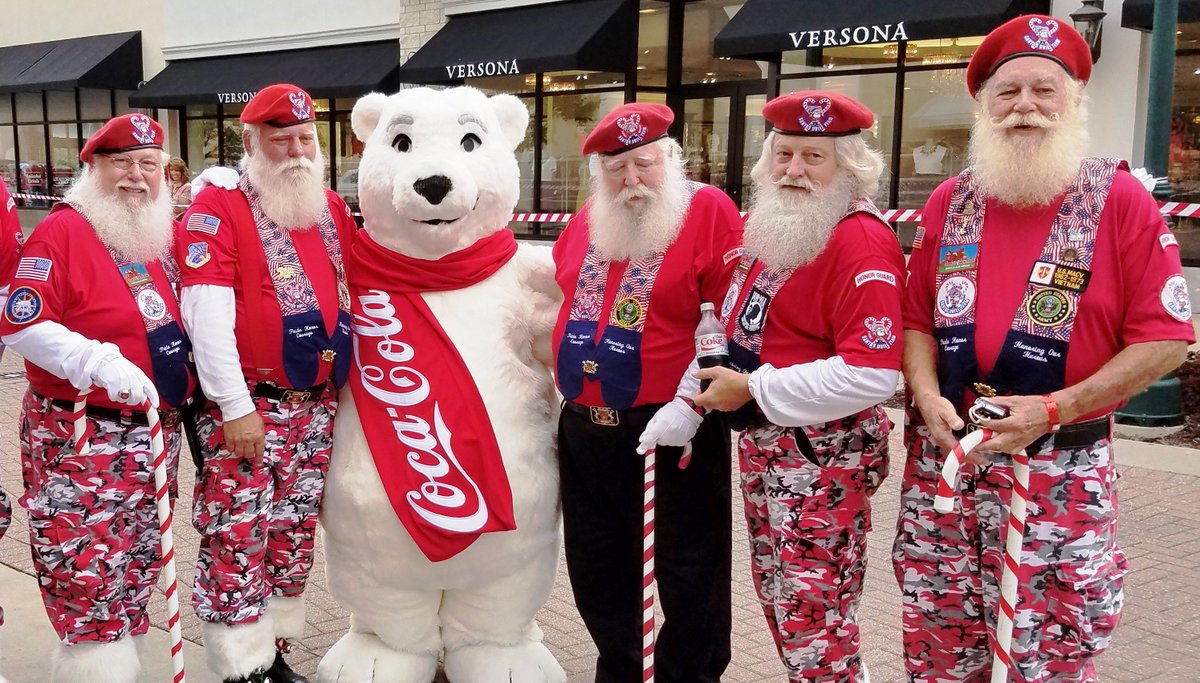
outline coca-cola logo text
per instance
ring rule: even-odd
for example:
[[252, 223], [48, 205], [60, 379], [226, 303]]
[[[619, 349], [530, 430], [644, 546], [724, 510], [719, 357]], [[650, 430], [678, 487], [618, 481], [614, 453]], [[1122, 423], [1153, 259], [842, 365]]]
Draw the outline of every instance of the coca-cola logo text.
[[697, 355], [707, 355], [718, 354], [727, 352], [727, 340], [725, 334], [703, 334], [696, 337], [696, 345]]
[[[414, 367], [415, 353], [414, 347], [397, 338], [403, 327], [397, 318], [389, 294], [379, 290], [369, 290], [368, 294], [358, 296], [362, 311], [354, 314], [354, 355], [362, 384], [369, 394], [384, 404], [396, 438], [407, 451], [405, 463], [424, 480], [416, 490], [407, 491], [404, 496], [415, 513], [432, 525], [453, 532], [467, 533], [479, 531], [488, 520], [489, 512], [479, 488], [458, 462], [451, 445], [452, 433], [445, 423], [437, 400], [430, 401], [431, 385], [424, 373]], [[360, 418], [366, 419], [365, 411], [360, 409]]]

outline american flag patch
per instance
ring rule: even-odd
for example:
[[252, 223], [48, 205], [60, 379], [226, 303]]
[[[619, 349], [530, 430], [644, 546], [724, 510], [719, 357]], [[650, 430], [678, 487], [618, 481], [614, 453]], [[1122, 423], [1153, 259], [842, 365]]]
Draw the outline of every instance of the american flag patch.
[[919, 225], [915, 233], [911, 248], [914, 249], [918, 249], [922, 248], [924, 235], [925, 235], [925, 227]]
[[24, 257], [20, 259], [15, 277], [45, 282], [47, 281], [53, 264], [51, 260], [47, 258], [35, 257]]
[[190, 216], [186, 224], [186, 230], [200, 232], [215, 236], [219, 227], [221, 220], [217, 217], [205, 214], [196, 213]]

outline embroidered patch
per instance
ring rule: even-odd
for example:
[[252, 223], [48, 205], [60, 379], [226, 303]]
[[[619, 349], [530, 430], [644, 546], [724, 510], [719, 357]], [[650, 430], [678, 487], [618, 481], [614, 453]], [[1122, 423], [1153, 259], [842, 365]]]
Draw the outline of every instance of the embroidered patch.
[[22, 257], [16, 270], [15, 277], [46, 282], [52, 269], [53, 263], [51, 259], [39, 257]]
[[763, 329], [767, 308], [771, 299], [768, 295], [757, 288], [752, 288], [747, 298], [738, 321], [739, 326], [747, 334], [755, 334]]
[[744, 252], [744, 248], [739, 246], [729, 250], [723, 256], [723, 263], [727, 264], [741, 257]]
[[598, 370], [598, 364], [593, 360], [590, 359], [582, 361], [582, 371], [586, 374], [590, 375], [594, 375]]
[[202, 233], [215, 236], [221, 223], [219, 218], [207, 214], [195, 213], [189, 216], [186, 225], [186, 230]]
[[1070, 313], [1070, 303], [1065, 293], [1057, 289], [1051, 288], [1043, 288], [1036, 292], [1030, 300], [1027, 309], [1030, 318], [1038, 325], [1045, 327], [1052, 327], [1062, 324]]
[[937, 298], [937, 307], [940, 314], [944, 317], [950, 319], [960, 317], [969, 310], [975, 299], [976, 293], [976, 286], [969, 278], [962, 276], [954, 276], [946, 279], [939, 288]]
[[937, 272], [942, 273], [949, 273], [975, 269], [979, 247], [978, 243], [953, 246], [944, 246], [940, 248]]
[[621, 117], [616, 121], [616, 125], [622, 132], [617, 135], [618, 141], [627, 146], [642, 142], [647, 134], [648, 128], [641, 124], [641, 117], [639, 113], [633, 113], [626, 117]]
[[1061, 39], [1054, 36], [1059, 29], [1059, 23], [1053, 19], [1044, 21], [1038, 17], [1031, 17], [1028, 23], [1030, 30], [1024, 37], [1025, 42], [1032, 49], [1047, 52], [1053, 52], [1061, 43]]
[[1171, 233], [1164, 233], [1159, 236], [1159, 240], [1161, 247], [1165, 250], [1169, 246], [1174, 246], [1178, 247], [1178, 243], [1176, 237]]
[[153, 288], [143, 290], [137, 295], [137, 302], [140, 312], [148, 319], [154, 321], [158, 321], [164, 318], [167, 312], [166, 304], [160, 295]]
[[628, 329], [635, 327], [642, 318], [643, 312], [641, 304], [633, 297], [627, 297], [617, 302], [614, 306], [612, 317], [612, 323], [620, 327]]
[[21, 246], [25, 243], [26, 237], [22, 230], [18, 229], [16, 232], [16, 240], [18, 245]]
[[150, 125], [151, 121], [147, 116], [140, 114], [135, 114], [130, 117], [130, 122], [135, 129], [131, 132], [134, 139], [138, 144], [145, 145], [154, 144], [156, 135], [155, 131], [151, 129]]
[[125, 282], [130, 289], [136, 288], [151, 282], [151, 277], [144, 265], [139, 263], [135, 263], [118, 267]]
[[722, 320], [727, 320], [737, 301], [740, 292], [740, 288], [737, 282], [733, 282], [730, 287], [722, 304], [720, 315]]
[[1080, 269], [1064, 265], [1039, 261], [1034, 264], [1029, 280], [1032, 283], [1051, 286], [1059, 289], [1080, 292], [1085, 290], [1090, 279], [1090, 272]]
[[925, 226], [919, 225], [914, 236], [911, 247], [913, 250], [922, 248], [923, 244], [923, 240], [926, 232]]
[[211, 258], [208, 248], [209, 245], [205, 242], [196, 242], [188, 245], [188, 253], [185, 262], [189, 267], [198, 268], [206, 264]]
[[806, 114], [797, 118], [798, 123], [805, 132], [823, 132], [833, 123], [833, 116], [826, 117], [825, 115], [831, 108], [832, 104], [830, 99], [826, 97], [818, 99], [814, 97], [807, 97], [802, 102], [802, 107]]
[[893, 287], [897, 286], [896, 276], [892, 273], [880, 270], [867, 270], [856, 275], [854, 279], [854, 283], [856, 287], [860, 287], [864, 284], [870, 281], [880, 281], [892, 285]]
[[7, 200], [6, 205], [6, 211], [10, 212], [14, 210], [16, 206], [16, 203], [14, 198], [10, 196]]
[[864, 320], [864, 324], [867, 330], [867, 334], [862, 335], [861, 339], [867, 347], [876, 350], [883, 350], [891, 348], [897, 338], [892, 331], [893, 324], [890, 318], [885, 316], [881, 318], [869, 317]]
[[38, 291], [26, 285], [18, 288], [10, 294], [5, 307], [5, 316], [8, 321], [18, 325], [30, 323], [39, 317], [43, 309], [42, 299]]
[[1173, 275], [1166, 281], [1160, 294], [1160, 301], [1167, 312], [1173, 317], [1182, 322], [1191, 322], [1192, 310], [1186, 281], [1182, 275]]

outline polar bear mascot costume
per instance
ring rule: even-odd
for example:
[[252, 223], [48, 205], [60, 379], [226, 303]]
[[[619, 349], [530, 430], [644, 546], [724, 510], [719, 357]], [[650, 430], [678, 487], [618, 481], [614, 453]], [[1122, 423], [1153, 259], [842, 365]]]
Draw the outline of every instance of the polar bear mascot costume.
[[352, 611], [350, 631], [333, 646], [318, 666], [318, 681], [330, 683], [429, 683], [442, 657], [446, 676], [454, 683], [564, 683], [567, 676], [545, 646], [533, 617], [552, 592], [559, 552], [558, 483], [554, 438], [558, 408], [551, 379], [549, 339], [559, 298], [548, 248], [517, 244], [507, 224], [519, 196], [519, 173], [514, 151], [525, 137], [527, 108], [510, 94], [488, 97], [471, 87], [444, 90], [408, 89], [394, 95], [370, 94], [356, 102], [351, 119], [354, 134], [365, 143], [357, 187], [366, 224], [346, 258], [354, 317], [355, 364], [341, 398], [322, 514], [329, 586], [337, 602]]

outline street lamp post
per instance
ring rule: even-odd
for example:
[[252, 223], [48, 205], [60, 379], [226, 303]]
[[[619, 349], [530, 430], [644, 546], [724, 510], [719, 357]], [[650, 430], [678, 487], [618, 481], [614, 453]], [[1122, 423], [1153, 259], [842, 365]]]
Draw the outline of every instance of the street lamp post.
[[1075, 28], [1086, 41], [1090, 48], [1092, 62], [1096, 63], [1099, 59], [1101, 54], [1101, 45], [1103, 25], [1103, 20], [1108, 14], [1103, 10], [1104, 0], [1082, 0], [1082, 6], [1076, 11], [1069, 15], [1073, 22]]

